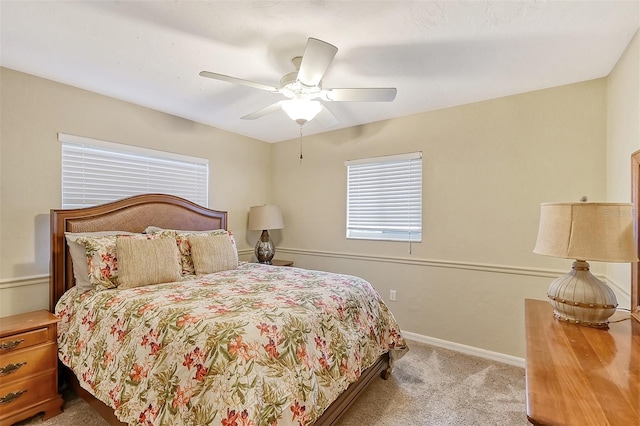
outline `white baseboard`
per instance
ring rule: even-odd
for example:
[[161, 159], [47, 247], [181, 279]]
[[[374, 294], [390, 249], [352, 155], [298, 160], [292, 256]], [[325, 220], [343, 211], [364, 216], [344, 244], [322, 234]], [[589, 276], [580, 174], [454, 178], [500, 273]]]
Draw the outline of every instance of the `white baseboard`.
[[402, 335], [408, 339], [438, 347], [447, 349], [474, 356], [523, 368], [525, 367], [525, 360], [522, 358], [516, 357], [471, 346], [422, 335], [406, 331], [402, 331]]

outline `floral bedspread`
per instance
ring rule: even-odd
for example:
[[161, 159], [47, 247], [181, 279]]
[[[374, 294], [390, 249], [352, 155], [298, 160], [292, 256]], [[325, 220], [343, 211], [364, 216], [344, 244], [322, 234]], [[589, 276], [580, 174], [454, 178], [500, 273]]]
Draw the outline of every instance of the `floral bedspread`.
[[308, 425], [313, 423], [339, 394], [383, 353], [390, 351], [398, 358], [407, 350], [396, 321], [378, 294], [368, 282], [356, 277], [293, 268], [244, 263], [237, 269], [196, 277], [183, 281], [124, 290], [112, 289], [80, 293], [75, 287], [64, 294], [56, 306], [56, 313], [62, 320], [58, 328], [59, 355], [62, 362], [73, 370], [84, 388], [113, 408], [118, 419], [131, 425]]

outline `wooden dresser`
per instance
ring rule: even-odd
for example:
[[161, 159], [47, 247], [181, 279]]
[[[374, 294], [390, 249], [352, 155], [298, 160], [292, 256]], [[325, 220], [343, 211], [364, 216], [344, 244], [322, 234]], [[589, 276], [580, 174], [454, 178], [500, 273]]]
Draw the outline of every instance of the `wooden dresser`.
[[60, 413], [63, 401], [58, 391], [58, 364], [56, 334], [58, 318], [45, 310], [0, 318], [0, 426], [8, 425], [32, 416], [43, 411], [45, 420]]
[[554, 318], [551, 305], [547, 301], [525, 300], [526, 328], [526, 389], [527, 415], [530, 422], [536, 425], [617, 426], [640, 425], [640, 324], [626, 312], [619, 312], [611, 316], [610, 330], [596, 329], [562, 322]]

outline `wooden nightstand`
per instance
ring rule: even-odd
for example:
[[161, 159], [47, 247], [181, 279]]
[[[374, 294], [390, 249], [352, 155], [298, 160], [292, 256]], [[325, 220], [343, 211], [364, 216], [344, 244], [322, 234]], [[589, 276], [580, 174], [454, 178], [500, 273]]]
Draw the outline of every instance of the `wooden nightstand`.
[[274, 266], [292, 266], [294, 262], [290, 260], [283, 260], [273, 259], [271, 264]]
[[63, 400], [58, 391], [57, 323], [59, 319], [48, 311], [43, 310], [0, 318], [0, 426], [9, 425], [44, 411], [44, 420], [61, 413]]

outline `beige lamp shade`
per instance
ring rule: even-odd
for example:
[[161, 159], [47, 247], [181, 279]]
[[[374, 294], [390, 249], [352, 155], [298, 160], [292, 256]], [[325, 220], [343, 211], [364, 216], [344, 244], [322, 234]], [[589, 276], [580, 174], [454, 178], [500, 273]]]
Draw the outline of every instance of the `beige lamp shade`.
[[551, 256], [586, 261], [619, 262], [638, 262], [633, 227], [634, 216], [632, 205], [620, 203], [581, 203], [542, 203], [541, 208], [539, 231], [534, 253]]
[[259, 230], [282, 229], [284, 226], [281, 212], [279, 207], [274, 205], [265, 205], [261, 206], [256, 206], [250, 207], [248, 230]]
[[617, 302], [615, 294], [606, 284], [592, 274], [587, 261], [618, 262], [638, 262], [633, 228], [634, 220], [632, 204], [606, 203], [582, 203], [545, 203], [541, 205], [540, 223], [537, 241], [534, 252], [540, 254], [564, 258], [575, 259], [570, 272], [558, 278], [552, 282], [547, 292], [550, 304], [554, 307], [554, 316], [563, 321], [584, 326], [600, 328], [608, 328], [608, 318], [616, 312]]

